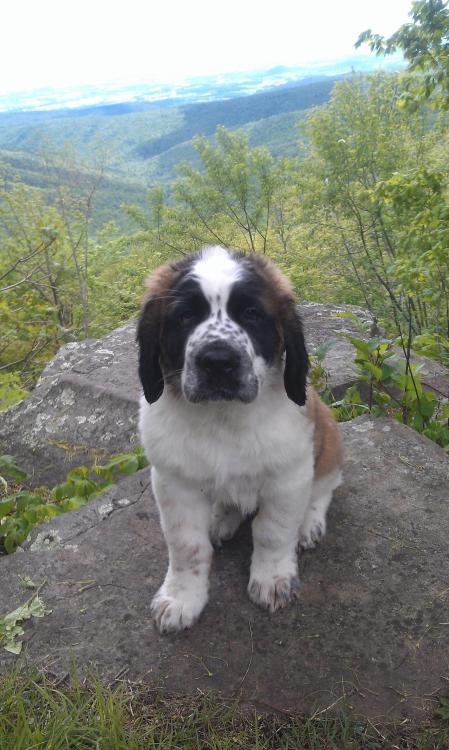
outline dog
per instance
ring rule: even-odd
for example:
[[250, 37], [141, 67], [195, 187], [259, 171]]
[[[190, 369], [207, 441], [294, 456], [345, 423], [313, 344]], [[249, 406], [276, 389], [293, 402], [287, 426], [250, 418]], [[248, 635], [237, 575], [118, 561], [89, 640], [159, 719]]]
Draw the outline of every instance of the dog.
[[168, 550], [169, 564], [165, 580], [152, 601], [152, 614], [160, 633], [180, 631], [193, 625], [206, 605], [213, 547], [232, 537], [245, 517], [255, 513], [252, 523], [253, 547], [248, 590], [251, 601], [272, 612], [287, 605], [298, 593], [297, 547], [312, 548], [323, 537], [326, 527], [326, 514], [334, 489], [341, 483], [342, 445], [339, 430], [330, 411], [307, 383], [308, 359], [299, 312], [290, 282], [268, 258], [254, 253], [246, 256], [219, 246], [209, 246], [192, 255], [157, 269], [147, 280], [147, 290], [138, 324], [139, 372], [144, 394], [140, 404], [139, 429], [145, 452], [151, 464], [152, 485]]

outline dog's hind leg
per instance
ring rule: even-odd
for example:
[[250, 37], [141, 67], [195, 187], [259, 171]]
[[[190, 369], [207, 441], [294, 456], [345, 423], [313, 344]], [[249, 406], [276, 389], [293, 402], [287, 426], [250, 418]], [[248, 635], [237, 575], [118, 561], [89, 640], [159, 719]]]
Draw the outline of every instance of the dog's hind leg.
[[299, 545], [304, 549], [311, 549], [315, 547], [317, 543], [321, 541], [326, 532], [326, 517], [328, 508], [332, 499], [333, 491], [341, 482], [341, 471], [339, 470], [327, 476], [315, 481], [312, 488], [312, 493], [311, 500], [299, 533]]
[[243, 519], [241, 512], [235, 505], [228, 505], [220, 501], [216, 501], [213, 506], [210, 529], [210, 536], [212, 543], [216, 546], [221, 546], [222, 542], [228, 541], [233, 537], [240, 525]]

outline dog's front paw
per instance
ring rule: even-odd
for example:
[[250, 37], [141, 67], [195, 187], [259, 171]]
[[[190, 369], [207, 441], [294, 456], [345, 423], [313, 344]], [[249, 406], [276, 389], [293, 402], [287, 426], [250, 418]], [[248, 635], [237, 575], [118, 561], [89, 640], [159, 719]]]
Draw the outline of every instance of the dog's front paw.
[[248, 593], [251, 600], [259, 606], [272, 612], [288, 605], [293, 599], [298, 597], [300, 585], [299, 579], [295, 576], [273, 576], [263, 580], [254, 577], [250, 579], [248, 587]]
[[175, 595], [171, 595], [163, 585], [152, 600], [151, 611], [156, 626], [161, 634], [177, 632], [191, 627], [198, 619], [207, 601], [207, 597], [201, 598], [190, 598], [180, 592]]

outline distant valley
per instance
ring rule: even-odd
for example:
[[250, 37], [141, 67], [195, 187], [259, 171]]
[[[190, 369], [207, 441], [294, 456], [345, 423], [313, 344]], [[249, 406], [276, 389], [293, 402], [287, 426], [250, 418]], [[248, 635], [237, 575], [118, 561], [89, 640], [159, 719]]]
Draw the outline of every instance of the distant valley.
[[[177, 165], [183, 160], [196, 161], [192, 141], [198, 133], [212, 138], [218, 125], [246, 131], [251, 146], [267, 146], [275, 157], [288, 156], [295, 152], [299, 136], [296, 125], [307, 110], [328, 100], [334, 84], [347, 68], [348, 61], [339, 63], [339, 73], [332, 76], [304, 74], [299, 82], [300, 70], [281, 67], [255, 74], [231, 74], [218, 80], [209, 78], [197, 79], [187, 87], [181, 88], [176, 97], [154, 101], [144, 98], [138, 87], [127, 87], [127, 100], [111, 102], [106, 97], [126, 95], [122, 89], [104, 93], [103, 98], [88, 106], [0, 112], [0, 164], [5, 182], [17, 177], [27, 184], [43, 191], [50, 198], [57, 185], [63, 183], [79, 183], [98, 169], [99, 162], [105, 167], [102, 185], [97, 195], [93, 222], [96, 229], [113, 218], [125, 230], [128, 220], [119, 207], [126, 203], [145, 204], [147, 188], [155, 184], [167, 185], [175, 178]], [[95, 101], [95, 92], [82, 92], [81, 101]], [[50, 92], [42, 101], [57, 105]], [[166, 90], [160, 86], [160, 96], [165, 96]]]
[[48, 87], [26, 91], [0, 93], [0, 111], [35, 111], [57, 109], [78, 109], [84, 107], [94, 107], [115, 104], [149, 103], [158, 106], [177, 106], [191, 103], [233, 98], [252, 94], [279, 86], [292, 85], [309, 82], [326, 77], [333, 77], [347, 74], [351, 71], [367, 72], [381, 66], [385, 68], [397, 67], [400, 61], [397, 56], [380, 61], [371, 55], [358, 55], [331, 62], [315, 62], [302, 67], [277, 66], [267, 69], [191, 77], [169, 83], [147, 80], [130, 84], [121, 82], [72, 86], [61, 88]]

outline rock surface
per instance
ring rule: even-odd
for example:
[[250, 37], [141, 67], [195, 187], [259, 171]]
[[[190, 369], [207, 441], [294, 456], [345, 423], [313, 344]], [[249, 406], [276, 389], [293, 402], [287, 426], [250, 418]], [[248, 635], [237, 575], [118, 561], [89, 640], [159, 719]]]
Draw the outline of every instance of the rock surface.
[[[342, 425], [346, 449], [345, 480], [331, 507], [328, 536], [316, 550], [304, 553], [299, 561], [302, 585], [299, 602], [273, 616], [258, 610], [246, 596], [251, 544], [248, 526], [244, 526], [235, 539], [216, 552], [211, 578], [210, 602], [195, 628], [175, 636], [159, 636], [150, 620], [150, 601], [165, 573], [167, 557], [146, 469], [123, 481], [80, 510], [62, 516], [35, 531], [25, 550], [1, 560], [0, 613], [12, 610], [29, 596], [19, 585], [19, 575], [28, 575], [37, 583], [47, 580], [41, 595], [53, 613], [26, 624], [24, 659], [61, 675], [69, 670], [73, 655], [82, 668], [94, 661], [102, 674], [110, 679], [121, 673], [133, 679], [140, 678], [174, 692], [191, 693], [212, 689], [226, 696], [239, 695], [265, 709], [320, 710], [347, 705], [372, 721], [423, 715], [439, 690], [446, 690], [449, 673], [448, 625], [449, 615], [449, 567], [447, 561], [447, 541], [449, 537], [449, 462], [443, 450], [422, 436], [392, 420], [363, 417]], [[0, 665], [4, 668], [16, 662], [14, 657], [0, 650]]]
[[31, 396], [0, 414], [0, 452], [15, 455], [19, 465], [28, 471], [34, 484], [47, 484], [51, 486], [63, 480], [71, 466], [88, 465], [110, 455], [129, 451], [138, 444], [137, 425], [137, 411], [140, 392], [136, 367], [135, 322], [131, 322], [100, 339], [71, 343], [64, 346], [46, 368]]
[[[47, 484], [51, 486], [63, 480], [71, 466], [88, 465], [114, 454], [129, 451], [139, 443], [136, 430], [138, 402], [140, 390], [137, 372], [137, 350], [135, 342], [135, 320], [100, 339], [66, 344], [46, 368], [30, 397], [0, 414], [0, 452], [14, 455], [20, 465], [31, 475], [33, 484]], [[371, 322], [369, 314], [360, 307], [311, 304], [301, 306], [307, 337], [311, 351], [341, 330], [358, 331], [350, 320], [333, 318], [338, 311], [352, 311], [362, 320]], [[330, 374], [330, 384], [339, 395], [354, 381], [353, 353], [350, 344], [339, 338], [338, 343], [328, 354], [324, 363]]]

